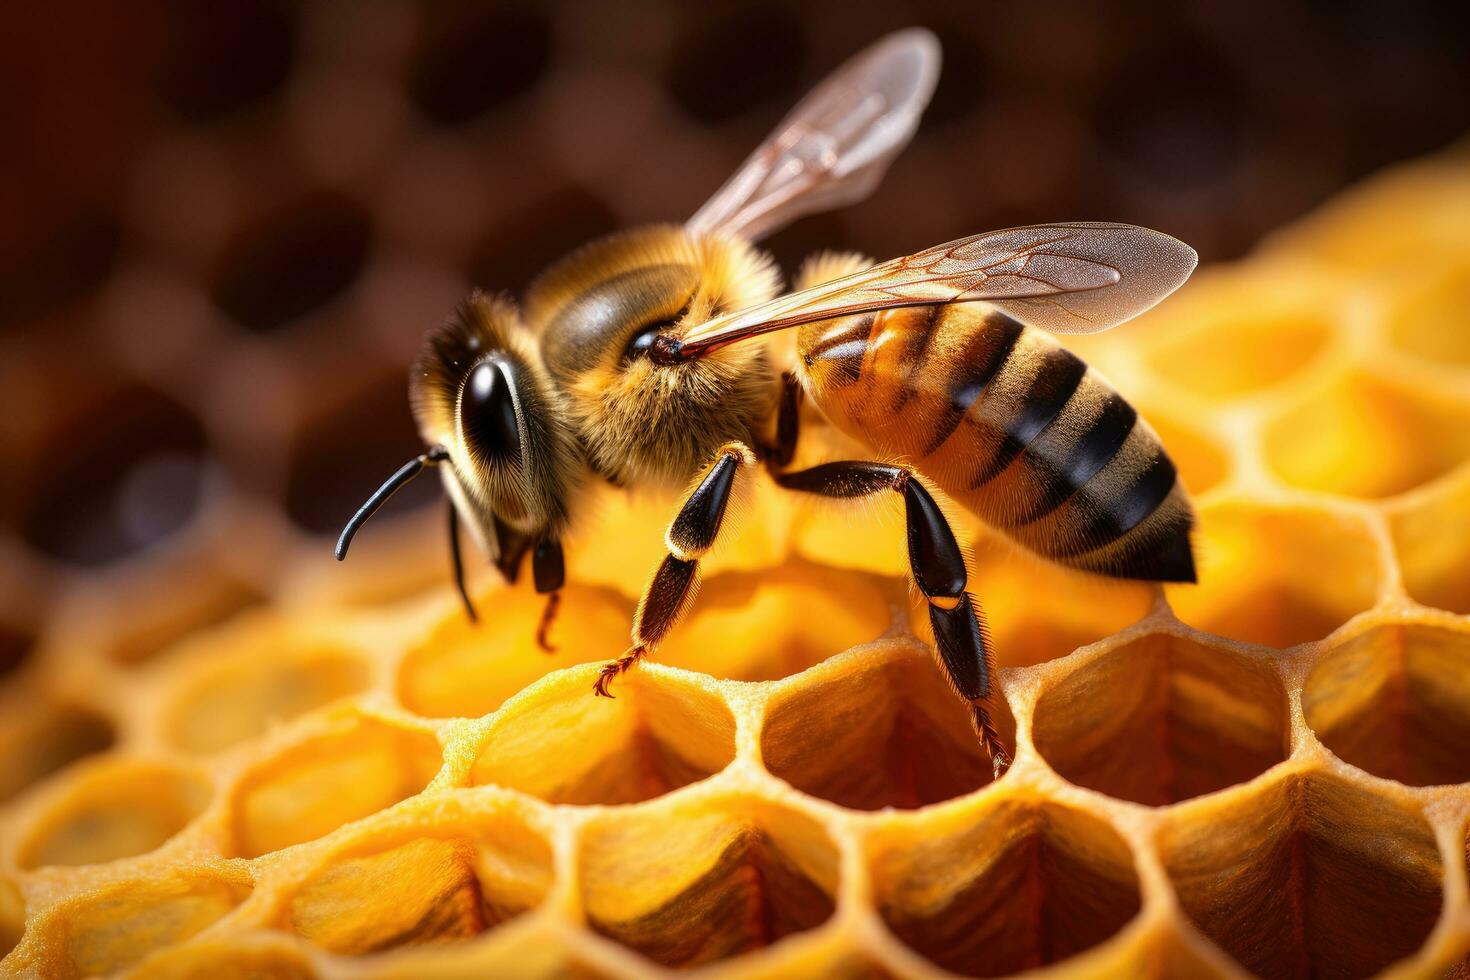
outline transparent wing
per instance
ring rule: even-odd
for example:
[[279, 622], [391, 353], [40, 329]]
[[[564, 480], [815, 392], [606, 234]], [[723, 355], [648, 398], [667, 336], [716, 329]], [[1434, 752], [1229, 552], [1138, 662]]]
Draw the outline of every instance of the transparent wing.
[[1026, 324], [1061, 333], [1089, 333], [1103, 331], [1152, 307], [1185, 281], [1198, 261], [1192, 248], [1167, 235], [1137, 226], [1107, 223], [1067, 223], [1030, 226], [987, 233], [945, 244], [700, 324], [673, 342], [682, 360], [745, 338], [831, 317], [904, 306], [988, 301]]
[[688, 221], [686, 228], [695, 233], [729, 233], [757, 239], [805, 214], [836, 208], [865, 198], [876, 186], [891, 160], [909, 142], [938, 77], [941, 53], [936, 38], [927, 30], [915, 28], [893, 33], [851, 59], [804, 98], [720, 190]]

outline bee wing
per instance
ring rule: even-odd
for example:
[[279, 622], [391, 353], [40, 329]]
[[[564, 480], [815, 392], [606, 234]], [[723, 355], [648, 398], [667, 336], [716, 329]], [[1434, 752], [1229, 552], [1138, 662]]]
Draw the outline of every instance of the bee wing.
[[1197, 263], [1197, 254], [1183, 243], [1160, 232], [1125, 224], [1079, 222], [1021, 227], [977, 235], [896, 259], [839, 279], [705, 322], [678, 339], [679, 358], [689, 358], [747, 337], [832, 317], [905, 306], [988, 301], [1026, 324], [1058, 333], [1091, 333], [1105, 330], [1151, 308], [1185, 281]]
[[935, 36], [925, 29], [915, 28], [893, 33], [851, 59], [804, 98], [715, 195], [686, 223], [695, 234], [726, 233], [757, 239], [805, 214], [838, 207], [865, 198], [876, 186], [893, 157], [909, 142], [937, 81], [941, 53]]

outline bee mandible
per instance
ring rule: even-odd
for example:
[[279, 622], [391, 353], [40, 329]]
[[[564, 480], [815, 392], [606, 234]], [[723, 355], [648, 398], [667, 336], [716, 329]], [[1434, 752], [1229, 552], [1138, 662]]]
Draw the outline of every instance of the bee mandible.
[[[779, 487], [835, 499], [892, 494], [904, 501], [910, 576], [927, 603], [938, 661], [999, 775], [1009, 758], [989, 715], [995, 674], [978, 602], [968, 591], [965, 559], [930, 485], [1017, 543], [1052, 561], [1102, 575], [1156, 581], [1193, 581], [1192, 508], [1175, 468], [1154, 432], [1104, 379], [1049, 335], [1103, 331], [1152, 307], [1185, 281], [1197, 262], [1194, 250], [1165, 234], [1126, 224], [1082, 222], [1037, 225], [980, 234], [883, 263], [830, 254], [808, 261], [784, 296], [774, 261], [753, 243], [800, 216], [865, 198], [913, 133], [938, 76], [939, 45], [927, 31], [912, 29], [889, 36], [848, 62], [805, 98], [717, 193], [684, 226], [660, 225], [612, 234], [567, 256], [536, 280], [521, 304], [475, 292], [426, 340], [409, 378], [412, 409], [427, 449], [384, 482], [347, 524], [336, 547], [341, 560], [355, 532], [391, 494], [429, 466], [438, 469], [448, 496], [453, 579], [472, 619], [459, 545], [460, 523], [507, 580], [514, 580], [528, 553], [536, 591], [549, 597], [537, 636], [544, 647], [564, 580], [563, 539], [590, 485], [688, 487], [666, 534], [668, 553], [648, 582], [634, 616], [630, 649], [599, 673], [596, 694], [657, 647], [693, 601], [701, 559], [717, 543], [736, 486], [762, 465]], [[886, 462], [854, 459], [793, 471], [802, 399]], [[796, 329], [796, 362], [782, 373], [763, 335]]]

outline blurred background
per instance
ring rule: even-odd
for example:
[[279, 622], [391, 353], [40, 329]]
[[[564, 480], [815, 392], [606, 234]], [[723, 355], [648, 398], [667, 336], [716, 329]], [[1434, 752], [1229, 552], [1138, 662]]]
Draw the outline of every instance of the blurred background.
[[[48, 607], [151, 562], [191, 568], [211, 534], [234, 552], [271, 557], [200, 575], [178, 624], [143, 623], [118, 656], [144, 658], [179, 631], [256, 601], [293, 549], [321, 552], [365, 492], [418, 448], [405, 397], [405, 368], [419, 340], [472, 284], [518, 292], [543, 265], [593, 236], [639, 221], [681, 220], [696, 209], [810, 85], [873, 39], [911, 23], [931, 27], [943, 41], [945, 70], [916, 140], [869, 203], [795, 224], [768, 243], [789, 271], [807, 251], [834, 246], [889, 256], [985, 229], [1047, 220], [1107, 218], [1158, 227], [1195, 245], [1206, 262], [1239, 256], [1261, 236], [1383, 165], [1442, 147], [1470, 129], [1470, 6], [1395, 2], [1074, 4], [888, 3], [411, 3], [394, 0], [330, 3], [139, 1], [126, 4], [16, 4], [8, 8], [0, 59], [5, 151], [0, 157], [0, 647], [0, 670], [21, 662]], [[400, 515], [438, 498], [427, 480], [391, 505]]]

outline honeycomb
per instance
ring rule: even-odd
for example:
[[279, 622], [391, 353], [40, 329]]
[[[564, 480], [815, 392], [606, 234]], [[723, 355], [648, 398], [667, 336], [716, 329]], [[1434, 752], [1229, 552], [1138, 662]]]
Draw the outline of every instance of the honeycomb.
[[[405, 9], [385, 2], [353, 33], [325, 14], [300, 43], [338, 52], [291, 89], [288, 118], [335, 118], [334, 129], [292, 129], [293, 151], [180, 136], [153, 145], [133, 202], [151, 236], [87, 314], [108, 357], [91, 364], [37, 340], [0, 359], [0, 388], [66, 404], [46, 418], [3, 413], [0, 446], [31, 460], [49, 443], [74, 447], [37, 474], [24, 536], [0, 538], [0, 973], [21, 977], [656, 976], [687, 969], [714, 977], [1003, 975], [1041, 968], [1066, 976], [1470, 976], [1470, 156], [1462, 149], [1385, 173], [1266, 241], [1242, 262], [1208, 267], [1169, 302], [1113, 334], [1067, 341], [1125, 391], [1165, 440], [1199, 506], [1200, 585], [1162, 588], [1100, 580], [1038, 562], [969, 524], [974, 576], [1001, 664], [1001, 725], [1016, 762], [997, 782], [937, 669], [904, 577], [900, 508], [828, 509], [755, 487], [738, 537], [721, 543], [694, 611], [653, 661], [620, 680], [615, 701], [589, 696], [597, 664], [623, 651], [638, 589], [660, 556], [669, 500], [609, 496], [575, 548], [551, 656], [532, 643], [542, 600], [479, 569], [471, 579], [482, 623], [469, 625], [447, 583], [440, 511], [397, 504], [339, 567], [324, 537], [355, 501], [321, 491], [329, 483], [370, 487], [412, 450], [402, 375], [413, 345], [400, 326], [440, 316], [463, 284], [421, 256], [472, 253], [503, 282], [547, 260], [500, 245], [552, 210], [584, 238], [612, 221], [605, 207], [574, 192], [552, 191], [475, 243], [487, 180], [461, 146], [421, 135], [390, 172], [368, 172], [403, 123], [402, 93], [374, 84]], [[471, 45], [463, 61], [409, 75], [419, 112], [470, 116], [453, 73], [485, 53]], [[312, 177], [291, 188], [242, 186], [226, 151]], [[226, 254], [207, 292], [157, 257]], [[859, 452], [812, 418], [803, 435], [810, 458]], [[123, 521], [97, 516], [131, 458], [162, 460], [122, 483]], [[533, 46], [500, 54], [498, 91], [517, 91]], [[226, 354], [208, 384], [180, 378], [180, 365], [215, 348]], [[365, 221], [421, 251], [366, 255]], [[285, 331], [367, 267], [349, 302]], [[286, 467], [250, 467], [271, 444], [291, 447]], [[293, 247], [322, 258], [317, 277], [294, 274]], [[327, 371], [351, 336], [355, 370]], [[88, 413], [113, 419], [107, 438], [88, 432]], [[354, 112], [331, 113], [351, 81]], [[47, 555], [100, 566], [75, 573]]]

